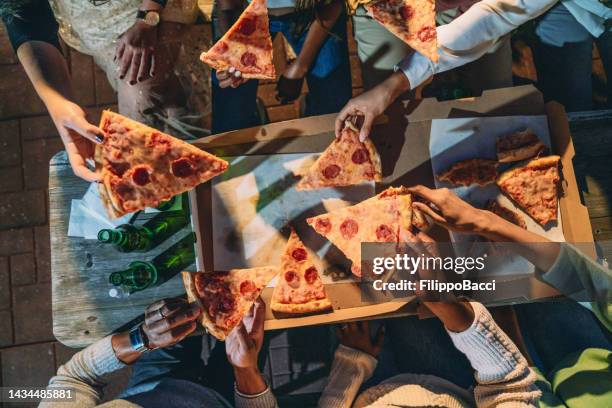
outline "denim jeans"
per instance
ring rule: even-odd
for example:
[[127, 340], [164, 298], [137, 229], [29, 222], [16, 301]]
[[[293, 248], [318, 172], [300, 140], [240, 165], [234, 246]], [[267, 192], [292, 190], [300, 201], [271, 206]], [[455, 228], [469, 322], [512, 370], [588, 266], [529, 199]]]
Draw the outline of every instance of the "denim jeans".
[[564, 358], [572, 353], [590, 348], [599, 348], [612, 350], [612, 344], [604, 329], [600, 326], [592, 312], [572, 300], [561, 301], [539, 302], [520, 304], [514, 306], [524, 339], [534, 363], [546, 375]]
[[592, 76], [592, 50], [594, 41], [598, 48], [608, 81], [606, 91], [609, 104], [612, 100], [612, 44], [612, 32], [608, 31], [603, 33], [599, 38], [594, 38], [573, 16], [561, 2], [540, 18], [536, 23], [535, 33], [539, 40], [533, 50], [534, 57], [538, 78], [538, 86], [543, 93], [546, 100], [554, 100], [563, 104], [568, 112], [580, 111], [593, 109]]
[[[305, 115], [310, 116], [338, 112], [348, 101], [352, 95], [352, 88], [350, 66], [348, 55], [346, 15], [342, 15], [331, 30], [331, 33], [323, 44], [306, 77], [308, 92], [306, 99]], [[212, 134], [255, 126], [261, 123], [257, 113], [256, 97], [257, 97], [258, 80], [250, 80], [237, 88], [220, 88], [214, 70], [212, 76]], [[299, 17], [295, 12], [281, 17], [270, 16], [270, 31], [273, 37], [278, 33], [282, 33], [297, 53], [301, 52], [308, 30], [297, 36], [294, 32]], [[215, 32], [215, 39], [219, 38]]]

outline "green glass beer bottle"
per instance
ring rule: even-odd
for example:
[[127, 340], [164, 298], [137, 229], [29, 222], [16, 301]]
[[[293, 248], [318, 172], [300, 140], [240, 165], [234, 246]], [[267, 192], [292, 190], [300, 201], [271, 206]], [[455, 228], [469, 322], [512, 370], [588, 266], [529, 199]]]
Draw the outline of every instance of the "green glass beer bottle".
[[[166, 251], [156, 257], [151, 261], [135, 261], [130, 263], [127, 269], [119, 272], [113, 272], [109, 278], [109, 282], [116, 287], [123, 293], [128, 295], [151, 287], [158, 286], [164, 283], [192, 264], [195, 260], [194, 244], [195, 240], [195, 234], [189, 233], [188, 235], [173, 245]], [[119, 292], [112, 288], [109, 294], [115, 298]]]
[[159, 215], [151, 219], [141, 226], [136, 226], [129, 224], [124, 224], [114, 229], [103, 229], [99, 231], [98, 236], [99, 242], [111, 244], [118, 250], [122, 252], [145, 252], [159, 244], [188, 224], [188, 218], [182, 213], [177, 211], [177, 214], [169, 215]]

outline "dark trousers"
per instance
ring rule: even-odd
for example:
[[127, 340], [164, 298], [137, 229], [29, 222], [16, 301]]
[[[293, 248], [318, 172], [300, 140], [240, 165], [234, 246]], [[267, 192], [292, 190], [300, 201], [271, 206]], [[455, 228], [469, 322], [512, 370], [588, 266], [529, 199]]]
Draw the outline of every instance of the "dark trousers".
[[[337, 112], [348, 102], [352, 95], [352, 88], [350, 66], [348, 54], [346, 16], [342, 15], [338, 20], [319, 52], [306, 77], [308, 88], [306, 99], [305, 116], [311, 116]], [[237, 88], [220, 88], [214, 70], [212, 76], [212, 134], [250, 127], [261, 124], [257, 111], [256, 101], [258, 80], [250, 80]], [[294, 31], [298, 20], [297, 14], [293, 13], [280, 17], [270, 16], [270, 32], [274, 36], [278, 33], [282, 33], [297, 53], [301, 50], [307, 34], [307, 30], [297, 36]]]
[[533, 50], [538, 79], [537, 84], [547, 101], [554, 100], [564, 105], [567, 112], [571, 112], [589, 110], [593, 109], [592, 64], [592, 56], [593, 42], [597, 45], [608, 80], [606, 90], [608, 103], [612, 103], [612, 33], [608, 31], [603, 33], [599, 38], [594, 38], [570, 13], [561, 3], [547, 12], [536, 24], [536, 34], [539, 39]]

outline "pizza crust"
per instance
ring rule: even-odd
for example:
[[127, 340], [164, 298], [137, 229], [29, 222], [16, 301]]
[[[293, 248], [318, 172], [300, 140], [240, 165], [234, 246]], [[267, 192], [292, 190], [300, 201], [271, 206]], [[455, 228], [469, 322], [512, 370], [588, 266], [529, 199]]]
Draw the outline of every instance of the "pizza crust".
[[382, 165], [380, 156], [372, 141], [368, 137], [363, 143], [368, 151], [371, 160], [374, 167], [375, 174], [374, 177], [374, 182], [378, 182], [382, 181]]
[[224, 341], [229, 333], [218, 329], [206, 310], [204, 310], [201, 300], [200, 300], [195, 287], [195, 273], [187, 272], [182, 272], [182, 279], [187, 295], [188, 303], [196, 303], [203, 310], [198, 320], [203, 327], [212, 335], [220, 341]]
[[315, 300], [304, 303], [296, 304], [292, 304], [280, 303], [275, 301], [271, 301], [270, 306], [271, 310], [278, 312], [290, 314], [304, 314], [309, 313], [320, 312], [332, 309], [332, 304], [329, 299], [325, 298], [326, 299]]

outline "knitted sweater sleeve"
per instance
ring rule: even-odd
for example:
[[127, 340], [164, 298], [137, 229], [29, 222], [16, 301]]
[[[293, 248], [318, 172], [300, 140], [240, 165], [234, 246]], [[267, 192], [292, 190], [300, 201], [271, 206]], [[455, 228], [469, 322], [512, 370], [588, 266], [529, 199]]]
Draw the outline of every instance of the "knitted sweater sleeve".
[[487, 310], [481, 303], [471, 302], [476, 317], [471, 326], [466, 330], [460, 333], [448, 332], [455, 346], [466, 355], [476, 373], [477, 386], [474, 391], [475, 400], [479, 408], [537, 407], [536, 403], [541, 394], [535, 385], [536, 379], [536, 374], [528, 365], [526, 360], [512, 341], [497, 325]]

